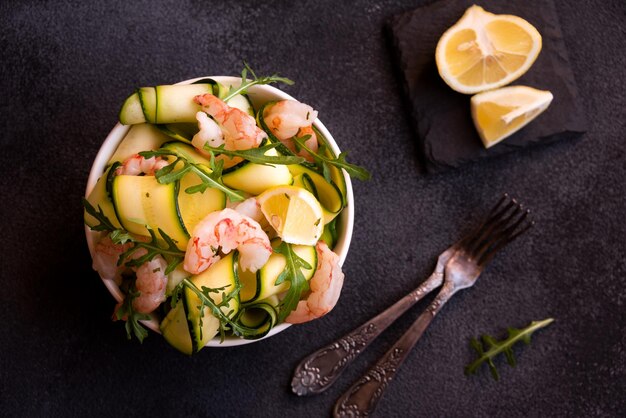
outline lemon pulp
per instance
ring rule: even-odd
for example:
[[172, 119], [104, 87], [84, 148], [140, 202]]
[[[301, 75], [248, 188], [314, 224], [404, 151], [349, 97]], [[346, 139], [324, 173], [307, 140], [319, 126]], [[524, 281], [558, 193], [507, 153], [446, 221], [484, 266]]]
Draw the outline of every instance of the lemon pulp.
[[486, 148], [489, 148], [519, 130], [548, 108], [553, 98], [552, 94], [548, 91], [543, 91], [525, 86], [511, 86], [477, 94], [471, 98], [472, 117], [477, 130]]
[[453, 89], [462, 93], [471, 94], [505, 85], [520, 77], [529, 69], [541, 50], [542, 42], [540, 34], [530, 23], [519, 17], [511, 15], [496, 15], [488, 12], [479, 6], [473, 6], [468, 9], [460, 20], [443, 34], [438, 43], [436, 51], [436, 61], [439, 72], [444, 81]]
[[302, 188], [291, 186], [280, 186], [265, 190], [258, 198], [262, 213], [284, 242], [303, 245], [315, 245], [323, 231], [323, 212], [320, 204], [312, 193]]

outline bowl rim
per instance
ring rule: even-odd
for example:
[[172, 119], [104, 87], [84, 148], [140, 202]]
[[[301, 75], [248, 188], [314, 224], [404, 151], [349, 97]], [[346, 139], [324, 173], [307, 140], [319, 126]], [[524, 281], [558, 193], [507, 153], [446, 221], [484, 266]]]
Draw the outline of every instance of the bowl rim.
[[[99, 149], [91, 167], [85, 190], [85, 199], [89, 196], [99, 177], [103, 174], [108, 162], [132, 125], [123, 125], [118, 121], [106, 137]], [[353, 231], [354, 219], [354, 198], [350, 176], [342, 169], [346, 185], [346, 206], [340, 214], [342, 232], [333, 250], [339, 255], [339, 264], [343, 265], [348, 253]], [[292, 324], [282, 323], [272, 328], [268, 334], [261, 338], [252, 340], [235, 337], [226, 337], [222, 343], [217, 336], [210, 340], [205, 347], [216, 347], [223, 348], [249, 344], [263, 340], [281, 332], [288, 328]], [[298, 100], [277, 88], [270, 85], [254, 85], [249, 88], [247, 93], [252, 102], [257, 94], [275, 96], [277, 100]], [[241, 82], [241, 77], [227, 76], [204, 76], [181, 81], [174, 84], [189, 84], [202, 79], [210, 78], [227, 86]], [[316, 119], [313, 124], [322, 134], [335, 154], [339, 156], [340, 150], [335, 140], [328, 130], [320, 120]], [[105, 286], [118, 303], [123, 299], [123, 294], [117, 284], [111, 280], [104, 279], [98, 274]], [[98, 232], [92, 230], [85, 224], [85, 233], [90, 254], [93, 260], [95, 239], [99, 236]], [[152, 320], [140, 321], [143, 325], [160, 334], [159, 323], [155, 316], [151, 314]]]

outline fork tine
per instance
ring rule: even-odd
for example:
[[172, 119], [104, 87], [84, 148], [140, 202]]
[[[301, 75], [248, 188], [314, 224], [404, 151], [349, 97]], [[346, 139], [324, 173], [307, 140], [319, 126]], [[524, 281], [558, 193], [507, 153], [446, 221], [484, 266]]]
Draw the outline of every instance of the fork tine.
[[[489, 231], [492, 229], [494, 223], [505, 213], [511, 208], [511, 201], [508, 205], [504, 203], [510, 198], [506, 192], [498, 202], [491, 210], [485, 220], [476, 228], [466, 235], [463, 239], [459, 241], [459, 246], [468, 249], [473, 248], [481, 242]], [[504, 204], [504, 208], [500, 207]]]
[[518, 231], [514, 232], [517, 227], [527, 218], [530, 213], [530, 210], [526, 210], [523, 215], [517, 222], [506, 230], [501, 240], [490, 248], [486, 248], [485, 252], [479, 257], [478, 262], [479, 265], [485, 265], [491, 261], [497, 252], [520, 236], [533, 226], [534, 226], [535, 222], [531, 220]]
[[[516, 208], [517, 202], [513, 199], [503, 208], [492, 216], [483, 231], [472, 244], [467, 247], [466, 250], [471, 253], [477, 253], [501, 227], [507, 223], [510, 219], [510, 218], [516, 214], [517, 206]], [[509, 212], [513, 207], [513, 211], [509, 213]]]
[[469, 251], [476, 260], [480, 259], [485, 252], [503, 238], [511, 234], [514, 230], [525, 218], [527, 214], [515, 200], [513, 200], [514, 206], [514, 211], [504, 217], [494, 224], [489, 233], [480, 244], [479, 246], [473, 248]]
[[529, 212], [527, 211], [522, 211], [520, 207], [515, 215], [514, 222], [512, 223], [503, 224], [501, 229], [492, 235], [489, 240], [475, 255], [478, 264], [483, 265], [492, 258], [487, 257], [494, 254], [527, 229], [527, 226], [518, 231], [517, 228], [528, 218]]
[[518, 229], [529, 216], [531, 211], [522, 209], [522, 205], [515, 199], [504, 193], [502, 197], [491, 210], [488, 215], [482, 223], [470, 233], [460, 240], [457, 245], [462, 248], [475, 260], [478, 265], [483, 265], [488, 263], [494, 257], [495, 253], [533, 226], [534, 222], [530, 221]]

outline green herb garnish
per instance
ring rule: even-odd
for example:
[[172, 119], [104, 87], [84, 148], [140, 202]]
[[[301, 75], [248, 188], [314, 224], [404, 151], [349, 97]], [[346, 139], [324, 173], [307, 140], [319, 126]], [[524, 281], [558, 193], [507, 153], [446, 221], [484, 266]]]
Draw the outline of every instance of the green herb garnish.
[[100, 223], [94, 226], [90, 226], [90, 229], [96, 231], [112, 231], [116, 229], [113, 225], [111, 221], [107, 218], [100, 206], [98, 206], [98, 210], [95, 209], [86, 198], [83, 197], [82, 202], [84, 207], [88, 214], [89, 214], [98, 220]]
[[[242, 83], [237, 87], [230, 86], [227, 96], [220, 98], [222, 101], [226, 102], [238, 94], [245, 94], [248, 88], [254, 85], [271, 84], [271, 83], [280, 82], [284, 83], [288, 85], [293, 85], [295, 82], [287, 78], [281, 77], [276, 74], [270, 76], [258, 77], [245, 61], [244, 63], [244, 68], [242, 71], [241, 75]], [[248, 80], [248, 71], [254, 79]]]
[[287, 280], [291, 283], [286, 295], [281, 302], [280, 309], [277, 322], [282, 322], [297, 306], [303, 292], [307, 291], [309, 287], [308, 283], [301, 269], [303, 268], [309, 270], [313, 268], [309, 263], [297, 255], [290, 244], [283, 242], [273, 251], [280, 254], [286, 258], [286, 264], [284, 269], [279, 275], [274, 285], [279, 285]]
[[[184, 287], [190, 288], [200, 298], [200, 305], [196, 306], [199, 311], [199, 319], [200, 339], [202, 339], [204, 310], [208, 307], [211, 311], [212, 315], [216, 316], [219, 321], [219, 332], [221, 337], [221, 341], [224, 341], [226, 328], [230, 328], [233, 321], [229, 318], [234, 312], [233, 308], [226, 312], [222, 309], [229, 307], [230, 303], [239, 293], [242, 286], [238, 285], [228, 293], [224, 290], [232, 286], [230, 284], [217, 288], [210, 288], [202, 285], [200, 290], [190, 279], [183, 279], [176, 287], [173, 291], [170, 304], [173, 309], [179, 301]], [[220, 303], [216, 303], [210, 294], [221, 294], [222, 298]], [[219, 311], [219, 317], [214, 313]]]
[[120, 306], [115, 312], [114, 317], [118, 320], [124, 320], [128, 339], [131, 340], [133, 335], [142, 343], [148, 334], [147, 330], [138, 322], [141, 320], [148, 320], [151, 318], [148, 314], [136, 312], [132, 306], [132, 301], [140, 295], [140, 292], [136, 290], [134, 283], [127, 289], [126, 296]]
[[[191, 162], [183, 156], [175, 152], [167, 150], [157, 150], [140, 152], [139, 155], [145, 158], [150, 158], [154, 156], [172, 156], [176, 158], [174, 161], [158, 170], [155, 174], [157, 181], [162, 184], [168, 184], [181, 179], [188, 173], [192, 172], [200, 178], [201, 183], [187, 188], [185, 192], [190, 194], [199, 192], [203, 192], [209, 187], [218, 189], [225, 193], [232, 202], [243, 201], [245, 198], [241, 192], [231, 189], [225, 185], [222, 180], [223, 160], [216, 161], [212, 155], [210, 167], [206, 167], [205, 165]], [[183, 164], [180, 168], [179, 162]]]
[[[151, 240], [147, 242], [136, 239], [126, 231], [117, 229], [111, 232], [110, 237], [114, 244], [124, 244], [131, 241], [134, 245], [126, 251], [121, 254], [118, 261], [118, 265], [124, 264], [130, 267], [138, 267], [145, 263], [150, 261], [158, 255], [162, 256], [168, 264], [164, 274], [169, 274], [184, 260], [185, 252], [177, 248], [175, 241], [165, 233], [162, 229], [158, 229], [159, 234], [167, 246], [163, 248], [152, 228], [146, 227], [150, 234]], [[139, 257], [132, 259], [131, 255], [141, 248], [145, 249], [146, 253]]]
[[511, 347], [517, 342], [522, 341], [529, 345], [531, 334], [553, 322], [554, 318], [549, 318], [541, 321], [534, 321], [528, 326], [522, 329], [508, 328], [508, 337], [502, 341], [496, 341], [493, 337], [486, 335], [482, 335], [482, 343], [474, 337], [470, 342], [471, 347], [476, 350], [479, 356], [476, 360], [465, 367], [465, 375], [475, 374], [479, 367], [486, 362], [490, 369], [492, 376], [496, 381], [499, 380], [499, 375], [492, 359], [499, 354], [504, 353], [508, 363], [513, 367], [517, 364]]
[[218, 147], [212, 147], [206, 144], [202, 147], [208, 152], [222, 154], [231, 157], [240, 157], [252, 163], [263, 165], [285, 165], [300, 164], [306, 160], [302, 157], [290, 155], [286, 156], [282, 155], [265, 155], [266, 152], [281, 145], [280, 143], [270, 143], [259, 147], [242, 150], [226, 150], [222, 144]]
[[301, 137], [293, 137], [294, 142], [299, 149], [303, 149], [309, 153], [321, 167], [325, 178], [329, 180], [330, 176], [329, 165], [344, 169], [351, 176], [363, 181], [371, 179], [371, 174], [364, 168], [347, 162], [346, 160], [347, 152], [341, 152], [336, 158], [328, 157], [323, 154], [326, 148], [325, 144], [320, 146], [319, 152], [315, 152], [305, 145], [305, 141], [309, 139], [311, 135], [305, 135]]
[[185, 286], [197, 295], [201, 302], [197, 309], [200, 309], [200, 318], [202, 318], [204, 307], [208, 308], [211, 312], [220, 322], [220, 329], [221, 341], [223, 341], [225, 334], [225, 329], [228, 328], [232, 331], [234, 335], [245, 337], [253, 336], [258, 334], [260, 330], [247, 327], [235, 321], [228, 316], [233, 312], [223, 312], [221, 308], [228, 305], [231, 299], [235, 297], [239, 291], [240, 287], [235, 289], [228, 294], [222, 293], [222, 302], [217, 303], [211, 298], [211, 293], [218, 293], [226, 288], [212, 289], [203, 286], [201, 290], [192, 282], [188, 278], [184, 278], [179, 286]]

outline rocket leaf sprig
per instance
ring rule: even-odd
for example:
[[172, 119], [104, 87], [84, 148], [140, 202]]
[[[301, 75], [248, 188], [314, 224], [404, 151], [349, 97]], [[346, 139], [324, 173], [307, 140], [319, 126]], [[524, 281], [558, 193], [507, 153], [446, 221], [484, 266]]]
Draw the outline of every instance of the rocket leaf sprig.
[[479, 368], [483, 363], [487, 363], [491, 372], [492, 376], [496, 381], [499, 380], [499, 375], [493, 360], [499, 354], [504, 353], [508, 364], [514, 367], [516, 362], [512, 348], [517, 342], [522, 341], [530, 345], [531, 335], [536, 331], [547, 326], [555, 320], [552, 317], [541, 321], [532, 321], [527, 327], [520, 329], [508, 328], [508, 337], [501, 341], [497, 341], [492, 337], [488, 335], [481, 335], [482, 343], [474, 337], [470, 342], [471, 347], [478, 353], [479, 357], [471, 363], [465, 367], [465, 375], [475, 374]]

